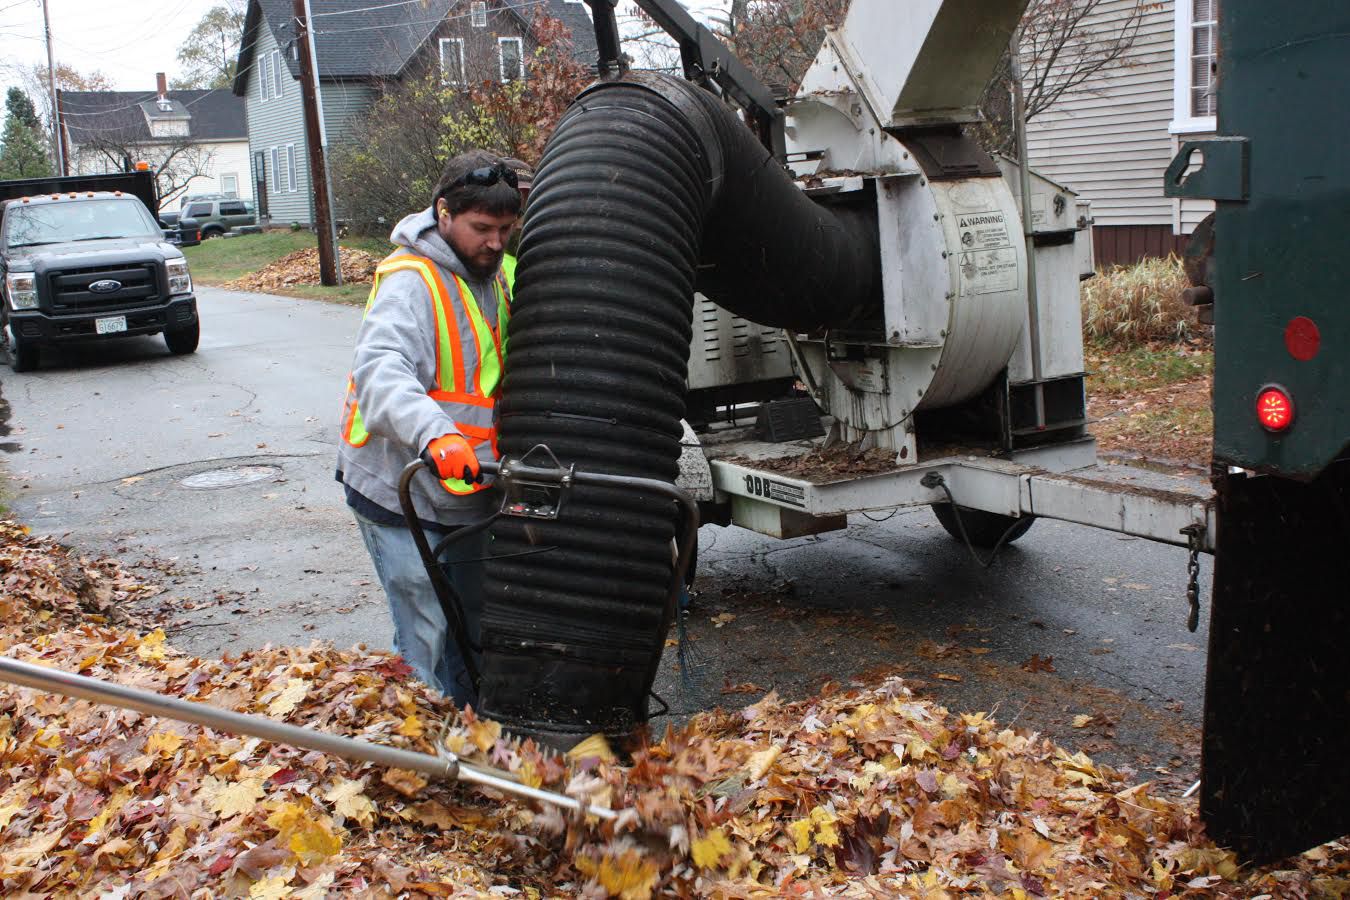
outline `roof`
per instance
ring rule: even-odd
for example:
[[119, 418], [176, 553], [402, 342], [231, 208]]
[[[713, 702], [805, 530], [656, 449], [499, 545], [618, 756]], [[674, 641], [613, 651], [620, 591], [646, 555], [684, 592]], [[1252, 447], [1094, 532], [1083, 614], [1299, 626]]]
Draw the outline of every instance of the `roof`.
[[[311, 0], [318, 68], [321, 79], [393, 77], [399, 75], [445, 19], [468, 14], [469, 0], [388, 0], [378, 3], [367, 0]], [[295, 36], [292, 0], [249, 0], [234, 92], [243, 97], [259, 28], [268, 26], [278, 44], [285, 48]], [[571, 28], [575, 54], [589, 61], [595, 52], [594, 31], [584, 3], [573, 0], [536, 0], [521, 4], [509, 1], [498, 6], [526, 23], [532, 10], [539, 7]], [[298, 62], [288, 53], [282, 54], [293, 78], [299, 78]]]
[[63, 121], [74, 144], [86, 144], [113, 133], [122, 141], [152, 142], [147, 117], [169, 121], [186, 119], [189, 123], [189, 140], [196, 142], [242, 141], [247, 139], [245, 103], [228, 89], [171, 91], [166, 94], [172, 108], [163, 111], [156, 101], [157, 91], [104, 91], [88, 92], [62, 91], [60, 96]]

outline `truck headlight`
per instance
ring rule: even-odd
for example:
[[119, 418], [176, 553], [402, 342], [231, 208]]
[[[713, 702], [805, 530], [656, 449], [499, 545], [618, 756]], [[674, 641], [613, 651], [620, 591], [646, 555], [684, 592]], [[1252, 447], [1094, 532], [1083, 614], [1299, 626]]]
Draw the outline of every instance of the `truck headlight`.
[[169, 280], [169, 289], [171, 295], [184, 294], [192, 292], [192, 285], [187, 261], [183, 259], [177, 259], [166, 262], [166, 268]]
[[31, 272], [21, 272], [6, 274], [6, 292], [12, 308], [16, 310], [26, 310], [38, 308], [38, 297], [36, 287], [36, 274]]

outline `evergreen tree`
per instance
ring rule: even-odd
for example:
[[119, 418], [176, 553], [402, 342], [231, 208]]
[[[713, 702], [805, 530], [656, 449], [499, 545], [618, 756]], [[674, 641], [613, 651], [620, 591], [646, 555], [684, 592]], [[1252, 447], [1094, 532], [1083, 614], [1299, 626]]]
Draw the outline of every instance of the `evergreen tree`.
[[24, 123], [19, 116], [11, 112], [6, 118], [3, 133], [0, 137], [0, 180], [45, 177], [52, 175], [52, 169], [39, 130]]
[[10, 87], [7, 93], [5, 104], [7, 115], [17, 119], [23, 124], [31, 128], [40, 130], [41, 126], [34, 105], [25, 91], [18, 87]]

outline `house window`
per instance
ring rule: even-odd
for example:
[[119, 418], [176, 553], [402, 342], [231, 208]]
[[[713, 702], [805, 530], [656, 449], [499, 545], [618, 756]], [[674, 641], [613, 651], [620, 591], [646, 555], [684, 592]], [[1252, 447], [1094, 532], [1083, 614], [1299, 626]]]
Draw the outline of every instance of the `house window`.
[[443, 84], [461, 86], [465, 83], [464, 70], [464, 59], [463, 40], [459, 38], [444, 38], [439, 41], [440, 62]]
[[283, 68], [280, 51], [273, 51], [272, 55], [273, 85], [274, 89], [273, 96], [278, 97], [282, 96], [283, 92]]
[[1215, 131], [1217, 107], [1216, 79], [1218, 28], [1221, 0], [1177, 0], [1175, 10], [1174, 53], [1174, 117], [1170, 127], [1172, 133]]
[[471, 23], [473, 27], [486, 27], [487, 23], [487, 12], [485, 0], [475, 0], [471, 5]]
[[505, 82], [522, 79], [525, 75], [523, 55], [523, 40], [518, 37], [498, 38], [499, 50], [499, 64], [501, 81]]
[[220, 180], [221, 188], [221, 192], [227, 196], [234, 197], [238, 197], [238, 179], [237, 174], [222, 174]]
[[1217, 57], [1217, 20], [1219, 0], [1192, 0], [1191, 43], [1191, 83], [1190, 114], [1195, 117], [1212, 116], [1216, 115], [1215, 72]]
[[278, 193], [282, 191], [282, 186], [280, 158], [280, 149], [276, 147], [270, 148], [272, 173], [272, 187], [273, 191]]
[[295, 155], [295, 145], [291, 144], [286, 146], [288, 186], [287, 189], [290, 192], [298, 191]]
[[265, 101], [269, 99], [271, 81], [272, 77], [270, 72], [271, 60], [270, 56], [263, 56], [259, 62], [259, 94], [260, 100]]

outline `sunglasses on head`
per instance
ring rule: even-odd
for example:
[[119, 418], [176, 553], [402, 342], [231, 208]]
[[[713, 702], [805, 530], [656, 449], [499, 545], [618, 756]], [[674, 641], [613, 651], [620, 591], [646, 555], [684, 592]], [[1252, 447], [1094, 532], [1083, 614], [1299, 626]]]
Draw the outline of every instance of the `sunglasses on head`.
[[471, 170], [454, 180], [449, 187], [453, 188], [463, 186], [491, 186], [503, 181], [513, 188], [517, 188], [519, 184], [518, 174], [504, 163], [498, 163], [492, 166], [484, 167]]

